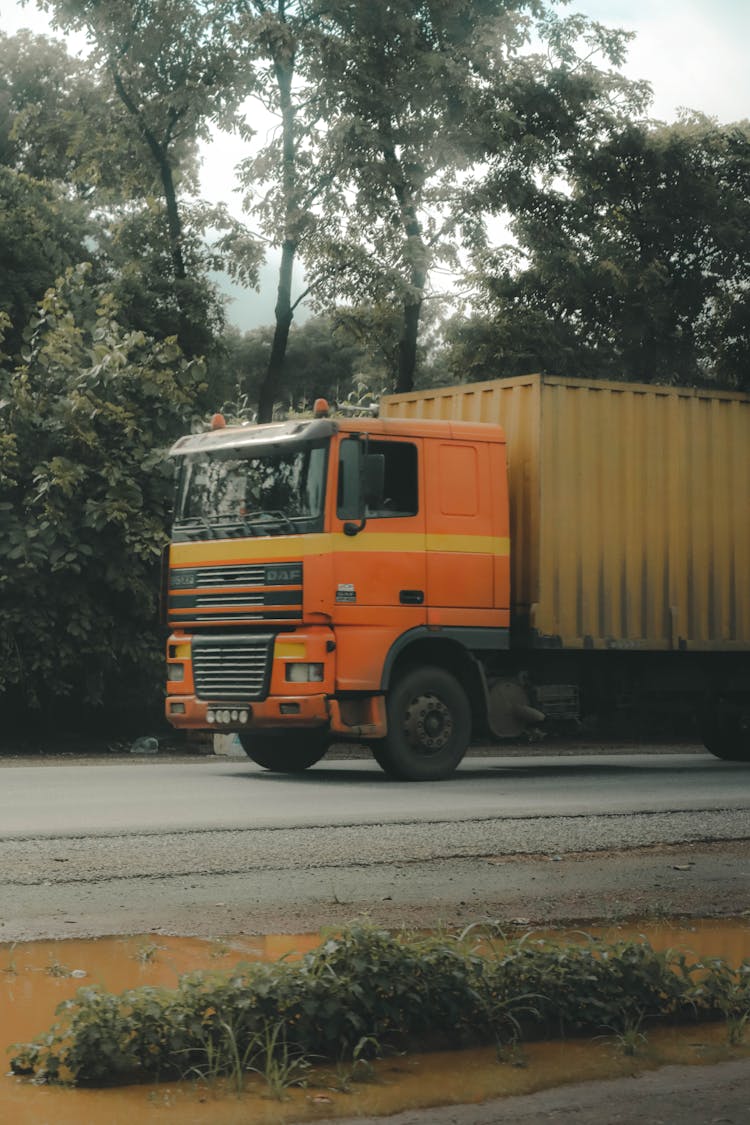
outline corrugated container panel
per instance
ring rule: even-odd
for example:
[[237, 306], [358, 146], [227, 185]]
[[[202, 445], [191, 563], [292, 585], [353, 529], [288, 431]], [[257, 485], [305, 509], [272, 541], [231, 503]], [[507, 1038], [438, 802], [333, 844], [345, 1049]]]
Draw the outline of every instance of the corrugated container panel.
[[538, 638], [567, 647], [730, 650], [750, 647], [750, 396], [644, 385], [531, 376], [386, 397], [380, 407], [384, 417], [434, 418], [494, 422], [506, 428], [511, 508], [511, 560], [514, 621], [529, 624]]

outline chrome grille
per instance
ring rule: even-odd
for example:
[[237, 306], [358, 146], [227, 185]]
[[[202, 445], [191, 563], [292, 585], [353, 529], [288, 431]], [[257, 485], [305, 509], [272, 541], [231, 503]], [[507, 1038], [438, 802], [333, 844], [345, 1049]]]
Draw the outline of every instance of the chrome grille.
[[168, 604], [169, 621], [172, 626], [197, 628], [261, 622], [291, 623], [301, 621], [303, 610], [303, 563], [299, 561], [286, 562], [242, 563], [192, 568], [188, 566], [175, 567], [171, 574]]
[[198, 595], [194, 598], [196, 607], [242, 605], [264, 605], [264, 595], [260, 593], [213, 593]]
[[200, 568], [196, 571], [195, 587], [214, 587], [229, 584], [243, 586], [262, 586], [265, 582], [265, 565], [238, 565], [236, 566], [221, 566]]
[[193, 668], [196, 693], [197, 697], [206, 700], [258, 700], [266, 697], [272, 649], [273, 636], [247, 637], [235, 640], [229, 637], [200, 638], [193, 641]]

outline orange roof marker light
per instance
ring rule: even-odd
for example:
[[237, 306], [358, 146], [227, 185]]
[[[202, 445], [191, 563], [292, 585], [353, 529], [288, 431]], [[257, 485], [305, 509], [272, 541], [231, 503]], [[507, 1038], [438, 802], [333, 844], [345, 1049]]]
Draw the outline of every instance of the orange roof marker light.
[[313, 413], [316, 418], [325, 417], [329, 417], [329, 406], [328, 401], [324, 398], [317, 398], [314, 402]]
[[220, 413], [214, 413], [211, 419], [210, 428], [213, 431], [225, 428], [227, 424], [224, 415]]

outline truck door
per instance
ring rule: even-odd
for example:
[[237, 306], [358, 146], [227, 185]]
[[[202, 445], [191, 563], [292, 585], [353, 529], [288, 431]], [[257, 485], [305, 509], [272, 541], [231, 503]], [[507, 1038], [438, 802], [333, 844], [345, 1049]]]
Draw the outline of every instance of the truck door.
[[363, 446], [363, 439], [359, 435], [342, 437], [339, 449], [339, 482], [334, 541], [334, 619], [338, 628], [339, 646], [337, 666], [341, 671], [340, 690], [368, 690], [379, 686], [385, 653], [398, 635], [426, 623], [426, 586], [425, 521], [423, 495], [423, 442], [419, 439], [401, 439], [377, 436], [367, 438], [367, 454], [383, 457], [384, 483], [382, 498], [376, 507], [367, 507], [365, 527], [355, 535], [347, 535], [343, 529], [349, 520], [342, 488], [351, 442]]

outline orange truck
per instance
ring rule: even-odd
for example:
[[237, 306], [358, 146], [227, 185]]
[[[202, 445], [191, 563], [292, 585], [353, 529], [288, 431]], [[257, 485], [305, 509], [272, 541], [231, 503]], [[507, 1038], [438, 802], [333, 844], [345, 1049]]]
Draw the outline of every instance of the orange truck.
[[378, 418], [332, 417], [321, 399], [311, 417], [264, 425], [229, 427], [216, 415], [209, 431], [184, 437], [170, 451], [177, 464], [176, 505], [164, 592], [168, 624], [166, 717], [177, 728], [237, 733], [248, 756], [267, 769], [297, 773], [318, 761], [334, 739], [365, 743], [386, 773], [405, 780], [436, 780], [452, 774], [474, 737], [514, 738], [550, 720], [572, 722], [628, 707], [696, 712], [706, 747], [719, 757], [750, 761], [750, 395], [534, 376], [384, 397]]

